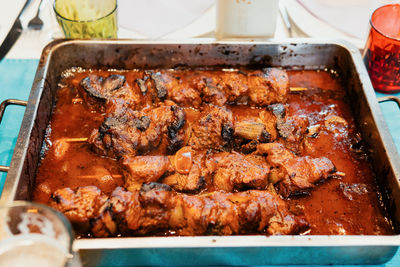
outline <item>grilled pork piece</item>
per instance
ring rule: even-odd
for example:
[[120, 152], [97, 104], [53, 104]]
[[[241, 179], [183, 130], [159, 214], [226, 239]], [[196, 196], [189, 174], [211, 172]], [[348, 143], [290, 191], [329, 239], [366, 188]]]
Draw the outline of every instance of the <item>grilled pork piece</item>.
[[85, 187], [81, 187], [74, 191], [72, 189], [68, 188], [59, 189], [52, 194], [50, 202], [52, 207], [61, 212], [72, 222], [77, 225], [84, 231], [88, 230], [90, 227], [88, 219], [93, 218], [100, 216], [101, 209], [109, 198], [100, 191], [96, 186], [87, 186]]
[[189, 140], [189, 145], [197, 150], [202, 149], [211, 149], [222, 150], [226, 149], [230, 146], [233, 139], [233, 132], [234, 134], [232, 112], [224, 107], [220, 107], [212, 105], [207, 105], [201, 113], [200, 118], [196, 121], [192, 123], [191, 128], [191, 136]]
[[266, 159], [271, 167], [269, 178], [272, 183], [277, 185], [278, 192], [285, 197], [306, 193], [319, 182], [333, 176], [336, 171], [336, 169], [332, 162], [327, 158], [323, 157], [317, 158], [312, 158], [308, 156], [302, 157], [298, 157], [279, 143], [267, 143], [263, 144], [259, 144], [255, 153], [258, 155], [266, 155]]
[[[231, 235], [247, 233], [264, 233], [268, 235], [283, 234], [298, 234], [308, 228], [308, 224], [301, 218], [293, 215], [289, 210], [286, 203], [272, 190], [266, 191], [251, 190], [239, 193], [228, 193], [216, 192], [203, 195], [189, 195], [173, 192], [169, 186], [162, 184], [151, 183], [143, 185], [140, 191], [130, 192], [119, 187], [115, 189], [111, 196], [103, 206], [95, 206], [96, 211], [86, 214], [86, 221], [91, 222], [91, 231], [94, 236], [99, 237], [115, 236], [121, 233], [131, 235], [143, 235], [155, 233], [162, 231], [174, 231], [179, 235]], [[68, 211], [69, 202], [65, 201], [55, 202], [53, 197], [50, 201], [50, 205], [62, 212]], [[75, 202], [84, 201], [76, 195], [86, 188], [80, 188], [69, 197]], [[70, 196], [71, 188], [59, 189], [56, 194], [61, 196], [65, 190]], [[72, 217], [65, 213], [73, 224], [77, 222], [75, 217]], [[92, 197], [85, 202], [94, 202], [96, 198]]]
[[209, 175], [208, 169], [204, 168], [204, 163], [206, 155], [206, 151], [196, 151], [189, 147], [183, 147], [173, 156], [169, 157], [172, 167], [173, 165], [174, 172], [165, 177], [162, 182], [170, 186], [174, 189], [181, 192], [197, 192], [202, 189], [203, 189], [206, 183], [206, 179]]
[[234, 152], [230, 153], [226, 152], [220, 152], [207, 157], [205, 164], [206, 169], [207, 169], [212, 177], [212, 183], [216, 191], [217, 190], [222, 190], [226, 192], [232, 192], [248, 188], [255, 189], [266, 189], [268, 182], [269, 166], [263, 157], [254, 155], [244, 155]]
[[[289, 80], [287, 74], [284, 70], [273, 68], [268, 68], [261, 71], [250, 71], [246, 73], [237, 70], [229, 71], [222, 71], [211, 78], [206, 76], [200, 72], [198, 76], [193, 78], [193, 87], [200, 91], [204, 102], [210, 103], [221, 106], [228, 104], [247, 104], [261, 106], [265, 106], [273, 103], [286, 102], [289, 91]], [[175, 96], [175, 101], [181, 104], [186, 105], [191, 103], [179, 102]]]
[[280, 138], [279, 139], [286, 147], [293, 151], [297, 153], [302, 149], [303, 143], [303, 138], [308, 130], [309, 122], [307, 118], [296, 116], [290, 116], [286, 114], [286, 107], [282, 104], [274, 104], [267, 107], [272, 112], [275, 117], [276, 123], [276, 128], [278, 132]]
[[205, 184], [205, 177], [207, 174], [207, 170], [203, 168], [204, 164], [205, 151], [194, 152], [190, 147], [184, 147], [172, 156], [140, 156], [132, 157], [126, 156], [121, 160], [124, 172], [125, 182], [125, 187], [130, 191], [134, 191], [139, 189], [143, 183], [154, 182], [161, 180], [172, 187], [176, 190], [182, 192], [195, 192], [200, 190]]
[[124, 96], [120, 91], [127, 91], [122, 89], [126, 81], [125, 76], [121, 75], [111, 75], [106, 78], [92, 74], [87, 77], [83, 79], [80, 84], [83, 88], [90, 96], [102, 101], [105, 101], [111, 98], [116, 98]]
[[119, 158], [127, 154], [131, 155], [142, 154], [157, 149], [162, 154], [174, 152], [184, 144], [185, 135], [184, 128], [186, 117], [184, 110], [172, 103], [167, 102], [153, 109], [138, 111], [128, 108], [120, 109], [116, 112], [107, 115], [99, 129], [95, 129], [92, 133], [88, 141], [92, 144], [95, 151], [100, 154], [115, 158]]

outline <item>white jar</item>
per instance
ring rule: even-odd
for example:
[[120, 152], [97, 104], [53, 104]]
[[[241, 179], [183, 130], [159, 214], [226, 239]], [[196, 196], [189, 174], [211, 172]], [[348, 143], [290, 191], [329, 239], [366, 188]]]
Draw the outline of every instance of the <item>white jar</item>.
[[216, 35], [217, 39], [242, 38], [249, 38], [253, 39], [264, 38], [270, 38], [274, 36], [278, 12], [279, 0], [218, 0], [217, 2]]

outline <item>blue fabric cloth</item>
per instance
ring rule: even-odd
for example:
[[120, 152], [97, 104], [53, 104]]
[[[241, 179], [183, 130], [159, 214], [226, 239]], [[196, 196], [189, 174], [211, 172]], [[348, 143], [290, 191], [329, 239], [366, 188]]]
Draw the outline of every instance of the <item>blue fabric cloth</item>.
[[[32, 85], [38, 62], [38, 60], [12, 59], [6, 59], [0, 62], [0, 103], [5, 99], [12, 98], [24, 100], [28, 100], [29, 93]], [[9, 106], [6, 110], [6, 112], [0, 126], [0, 165], [9, 165], [12, 157], [13, 149], [15, 145], [25, 108], [18, 106]], [[400, 113], [399, 109], [395, 103], [390, 102], [388, 103], [382, 103], [381, 107], [385, 118], [395, 142], [398, 151], [400, 151]], [[379, 266], [394, 267], [400, 266], [400, 252], [397, 252], [393, 259], [387, 263]], [[6, 175], [5, 173], [0, 173], [0, 193], [2, 191]], [[384, 96], [382, 94], [377, 93], [377, 96]], [[400, 93], [396, 95], [400, 97]]]
[[[11, 98], [23, 100], [28, 100], [29, 95], [31, 88], [38, 63], [38, 60], [12, 59], [5, 59], [0, 62], [0, 102]], [[12, 105], [7, 107], [2, 121], [0, 125], [0, 165], [4, 165], [9, 166], [23, 116], [26, 107]], [[0, 172], [0, 192], [2, 192], [7, 173]]]

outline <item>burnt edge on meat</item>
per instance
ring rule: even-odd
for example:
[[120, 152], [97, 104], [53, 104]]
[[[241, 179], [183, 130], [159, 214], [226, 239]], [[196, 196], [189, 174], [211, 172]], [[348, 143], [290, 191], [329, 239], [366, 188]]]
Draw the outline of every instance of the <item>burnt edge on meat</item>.
[[80, 84], [87, 93], [91, 96], [102, 101], [104, 101], [108, 99], [112, 96], [112, 92], [117, 90], [121, 88], [125, 84], [126, 80], [125, 76], [116, 74], [112, 74], [105, 78], [100, 76], [90, 75], [85, 78], [81, 80]]
[[169, 139], [168, 151], [171, 153], [176, 151], [181, 147], [183, 146], [183, 140], [178, 138], [177, 139], [178, 133], [178, 131], [182, 129], [186, 122], [186, 114], [182, 108], [178, 106], [171, 106], [171, 110], [174, 114], [176, 118], [174, 122], [170, 125], [169, 124], [167, 128], [168, 130], [168, 136], [170, 140]]

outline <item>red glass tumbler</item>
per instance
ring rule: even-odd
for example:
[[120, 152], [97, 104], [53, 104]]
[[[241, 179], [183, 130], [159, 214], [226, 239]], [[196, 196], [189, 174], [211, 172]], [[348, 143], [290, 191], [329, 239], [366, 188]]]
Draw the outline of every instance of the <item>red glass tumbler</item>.
[[364, 61], [374, 88], [378, 91], [385, 93], [391, 93], [400, 92], [400, 4], [389, 4], [381, 7], [375, 10], [371, 17], [370, 24], [371, 28], [364, 52]]

